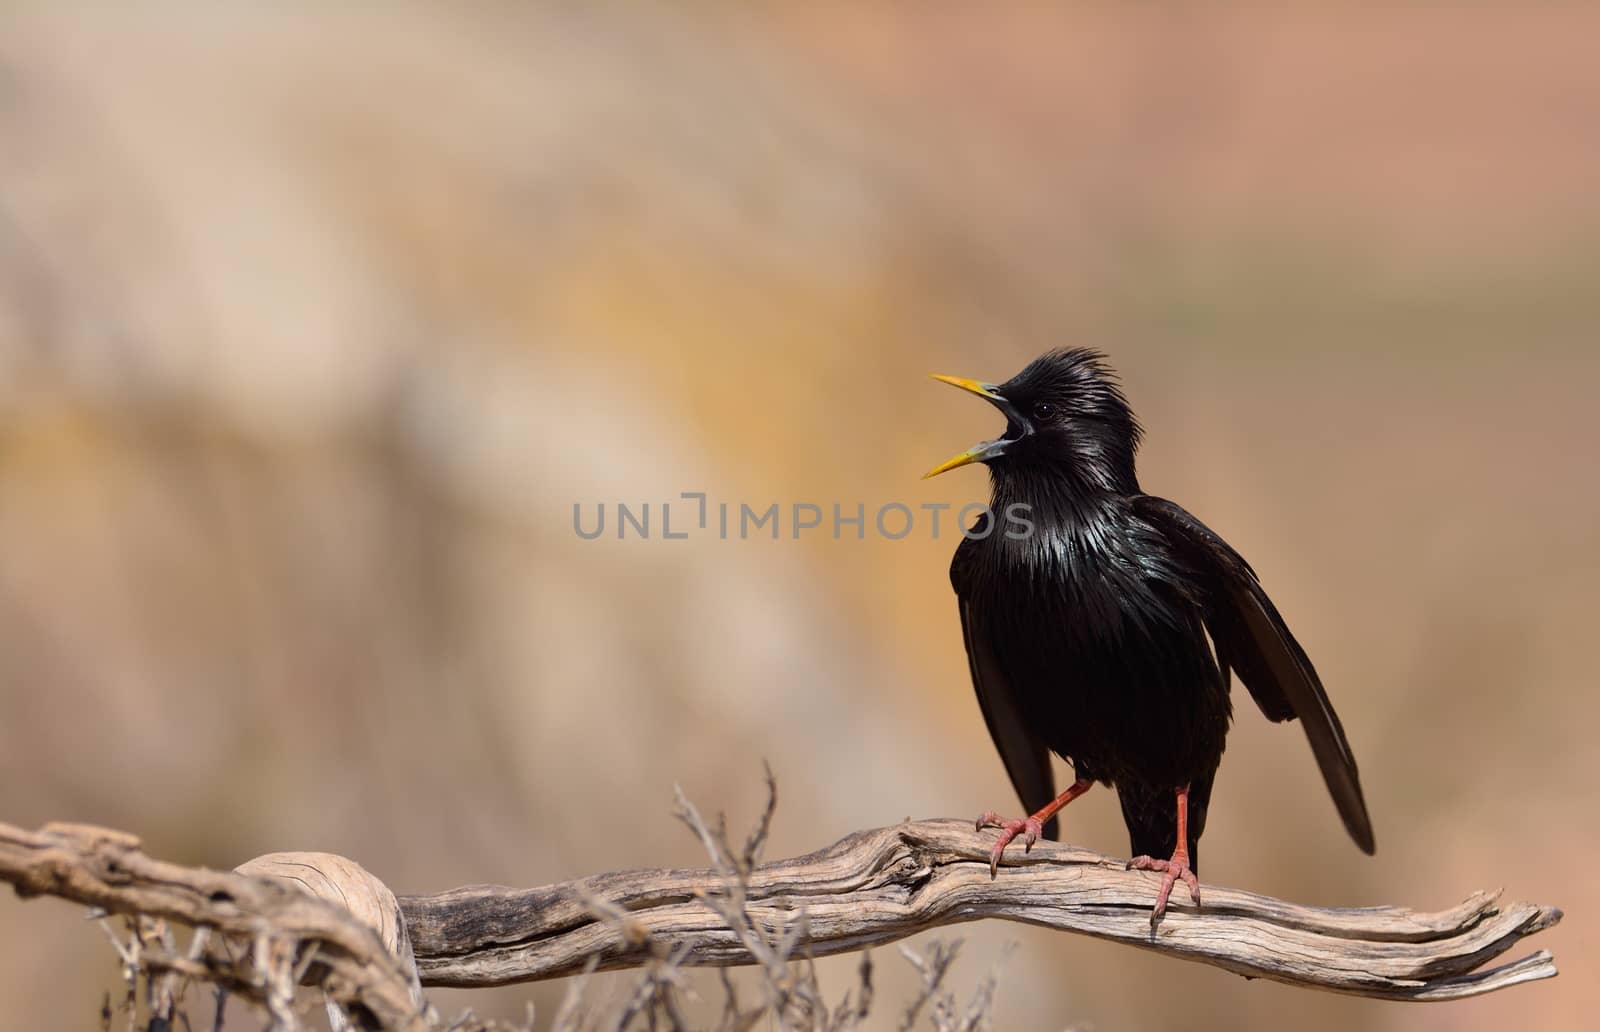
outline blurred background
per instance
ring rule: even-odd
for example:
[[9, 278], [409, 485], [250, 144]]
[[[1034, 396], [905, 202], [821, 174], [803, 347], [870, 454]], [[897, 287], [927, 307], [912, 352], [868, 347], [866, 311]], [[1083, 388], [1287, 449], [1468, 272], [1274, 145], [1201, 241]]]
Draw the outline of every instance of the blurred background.
[[[925, 378], [931, 371], [999, 380], [1051, 345], [1106, 349], [1148, 430], [1143, 484], [1182, 502], [1247, 554], [1324, 674], [1359, 755], [1380, 847], [1368, 860], [1346, 840], [1298, 730], [1271, 726], [1242, 698], [1206, 839], [1206, 879], [1319, 904], [1446, 906], [1485, 886], [1567, 909], [1567, 923], [1543, 937], [1566, 974], [1483, 1001], [1412, 1007], [1316, 995], [1021, 925], [969, 925], [954, 984], [970, 989], [1011, 941], [1000, 1028], [1575, 1028], [1596, 1010], [1594, 668], [1600, 500], [1593, 401], [1600, 364], [1600, 11], [1580, 5], [1312, 9], [821, 7], [345, 6], [308, 16], [173, 2], [143, 10], [8, 7], [0, 17], [0, 820], [87, 820], [137, 831], [155, 856], [225, 868], [272, 849], [328, 850], [355, 857], [402, 894], [482, 881], [531, 886], [616, 867], [699, 864], [700, 848], [671, 816], [672, 784], [743, 829], [760, 807], [762, 758], [774, 765], [781, 797], [770, 855], [797, 853], [899, 818], [1017, 809], [971, 693], [947, 571], [953, 535], [752, 541], [579, 539], [572, 506], [659, 504], [689, 490], [732, 503], [959, 504], [987, 497], [980, 470], [918, 482], [925, 468], [998, 429], [992, 411]], [[0, 898], [0, 1028], [95, 1028], [115, 955], [71, 906]], [[434, 994], [442, 1009], [519, 1018], [525, 999], [553, 1014], [560, 984]], [[1128, 848], [1112, 793], [1073, 806], [1068, 838], [1116, 855]], [[892, 1027], [910, 970], [882, 950], [879, 1022]], [[823, 965], [824, 986], [841, 995], [854, 979], [850, 958]], [[597, 979], [599, 1005], [625, 984]]]

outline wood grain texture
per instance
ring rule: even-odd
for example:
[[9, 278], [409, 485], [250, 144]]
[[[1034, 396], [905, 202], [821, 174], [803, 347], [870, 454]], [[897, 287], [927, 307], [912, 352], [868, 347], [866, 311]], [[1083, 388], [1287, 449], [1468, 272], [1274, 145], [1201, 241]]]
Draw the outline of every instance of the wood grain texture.
[[[1123, 870], [1123, 863], [1074, 847], [1042, 842], [1028, 855], [1008, 852], [997, 879], [990, 881], [987, 858], [993, 838], [960, 821], [932, 819], [857, 833], [813, 854], [758, 866], [748, 880], [746, 912], [758, 928], [782, 929], [804, 910], [811, 953], [820, 956], [885, 944], [928, 929], [987, 918], [1014, 920], [1102, 938], [1293, 985], [1372, 997], [1419, 1001], [1457, 999], [1556, 975], [1553, 959], [1544, 951], [1483, 971], [1481, 966], [1562, 917], [1553, 907], [1500, 902], [1496, 893], [1478, 893], [1450, 910], [1429, 913], [1397, 907], [1331, 909], [1302, 906], [1233, 889], [1204, 885], [1201, 909], [1178, 899], [1152, 935], [1148, 918], [1159, 876]], [[724, 877], [712, 870], [614, 872], [541, 888], [466, 887], [434, 895], [400, 897], [424, 985], [485, 986], [559, 977], [577, 972], [595, 954], [601, 969], [635, 967], [648, 959], [644, 942], [685, 951], [688, 965], [739, 965], [753, 963], [740, 939], [700, 896], [723, 892]], [[588, 900], [604, 900], [626, 912], [625, 921], [598, 918]]]
[[275, 852], [255, 858], [235, 868], [236, 873], [250, 877], [270, 879], [285, 883], [345, 910], [357, 921], [375, 932], [383, 949], [401, 962], [412, 999], [420, 1006], [422, 998], [421, 986], [405, 921], [394, 894], [383, 882], [360, 865], [342, 856], [318, 852]]

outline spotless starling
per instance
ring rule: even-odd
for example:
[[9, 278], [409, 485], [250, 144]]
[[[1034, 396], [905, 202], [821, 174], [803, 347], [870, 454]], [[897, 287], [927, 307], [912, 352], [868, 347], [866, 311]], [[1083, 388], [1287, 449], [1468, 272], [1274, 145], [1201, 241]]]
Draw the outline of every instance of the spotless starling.
[[[928, 472], [929, 477], [978, 461], [989, 467], [993, 501], [958, 547], [951, 569], [974, 687], [992, 739], [1030, 817], [1008, 821], [986, 812], [977, 825], [1001, 829], [990, 860], [993, 877], [1007, 844], [1020, 835], [1028, 848], [1042, 835], [1057, 838], [1057, 812], [1098, 782], [1115, 787], [1131, 841], [1131, 867], [1164, 874], [1150, 920], [1154, 928], [1180, 878], [1198, 905], [1198, 845], [1231, 718], [1230, 677], [1236, 672], [1265, 716], [1275, 722], [1299, 719], [1343, 823], [1358, 846], [1370, 855], [1375, 841], [1350, 746], [1315, 669], [1245, 560], [1225, 541], [1176, 503], [1141, 492], [1134, 468], [1141, 430], [1105, 357], [1087, 349], [1049, 352], [1001, 385], [939, 375], [935, 377], [990, 401], [1007, 419], [1005, 435], [973, 447]], [[1051, 751], [1071, 763], [1076, 781], [1057, 796], [1050, 761]]]

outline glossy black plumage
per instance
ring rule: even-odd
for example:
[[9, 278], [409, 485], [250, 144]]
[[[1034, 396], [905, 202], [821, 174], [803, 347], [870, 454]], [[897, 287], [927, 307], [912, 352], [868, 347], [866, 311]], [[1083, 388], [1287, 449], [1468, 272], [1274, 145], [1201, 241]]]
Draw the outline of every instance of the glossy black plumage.
[[[1080, 778], [1111, 784], [1118, 793], [1134, 853], [1163, 858], [1187, 844], [1189, 868], [1195, 869], [1210, 795], [1231, 719], [1230, 672], [1236, 673], [1270, 721], [1299, 719], [1349, 835], [1365, 852], [1373, 852], [1373, 835], [1349, 744], [1314, 668], [1246, 562], [1223, 540], [1174, 502], [1141, 493], [1134, 468], [1140, 429], [1102, 357], [1085, 349], [1047, 353], [1005, 384], [949, 381], [984, 396], [1008, 415], [1007, 433], [934, 471], [977, 460], [990, 466], [993, 513], [1025, 505], [1030, 533], [1004, 518], [983, 518], [958, 548], [951, 569], [975, 689], [991, 735], [1028, 813], [1039, 810], [1056, 797], [1048, 753], [1067, 758]], [[1178, 843], [1174, 792], [1188, 785], [1187, 843]], [[1054, 817], [1043, 833], [1058, 837]]]

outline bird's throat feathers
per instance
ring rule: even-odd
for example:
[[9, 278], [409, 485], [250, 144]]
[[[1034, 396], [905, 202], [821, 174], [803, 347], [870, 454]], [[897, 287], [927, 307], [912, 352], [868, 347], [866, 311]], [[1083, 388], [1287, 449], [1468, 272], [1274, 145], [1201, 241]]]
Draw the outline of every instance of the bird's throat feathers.
[[1130, 463], [1124, 475], [1111, 478], [1098, 475], [1084, 476], [1064, 464], [1034, 465], [991, 465], [991, 510], [996, 513], [1021, 514], [1030, 524], [1027, 535], [993, 535], [989, 538], [995, 559], [1005, 566], [1034, 572], [1051, 568], [1069, 581], [1104, 585], [1115, 583], [1116, 591], [1131, 591], [1134, 585], [1121, 583], [1124, 577], [1133, 575], [1140, 565], [1129, 549], [1138, 524], [1132, 520], [1130, 497], [1140, 491]]
[[991, 509], [1004, 513], [1010, 505], [1020, 505], [1052, 524], [1065, 527], [1095, 525], [1125, 504], [1128, 497], [1140, 493], [1132, 451], [1130, 447], [1123, 455], [1097, 448], [1060, 461], [1019, 463], [990, 463]]

